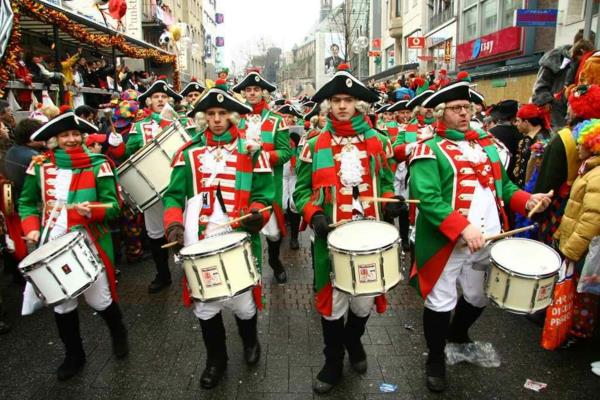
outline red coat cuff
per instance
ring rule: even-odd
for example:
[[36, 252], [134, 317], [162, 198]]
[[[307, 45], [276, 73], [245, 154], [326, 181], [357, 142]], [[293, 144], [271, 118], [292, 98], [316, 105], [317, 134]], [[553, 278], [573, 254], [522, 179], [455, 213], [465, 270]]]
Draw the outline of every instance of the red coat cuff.
[[399, 162], [407, 161], [406, 160], [406, 144], [401, 144], [394, 147], [394, 153], [395, 159]]
[[[106, 208], [91, 208], [91, 213], [90, 220], [96, 222], [100, 222], [104, 220], [106, 216]], [[91, 204], [101, 204], [98, 202], [94, 202]]]
[[453, 242], [457, 240], [464, 229], [469, 225], [469, 221], [461, 214], [457, 211], [452, 211], [442, 222], [439, 227], [440, 232], [446, 236], [449, 240]]
[[276, 166], [279, 158], [276, 150], [271, 150], [273, 151], [268, 151], [269, 163], [271, 167]]
[[163, 222], [165, 230], [166, 231], [169, 226], [174, 223], [179, 223], [183, 225], [183, 209], [176, 207], [171, 207], [164, 210]]
[[522, 190], [517, 190], [513, 195], [510, 200], [509, 205], [510, 209], [515, 212], [519, 213], [522, 215], [527, 215], [526, 205], [530, 198], [531, 198], [531, 194], [527, 192]]
[[312, 220], [313, 215], [317, 212], [323, 212], [323, 209], [319, 206], [317, 206], [311, 203], [309, 203], [305, 205], [303, 212], [304, 220], [306, 221], [310, 224]]
[[[249, 209], [250, 210], [254, 209], [259, 210], [263, 209], [263, 208], [267, 207], [267, 206], [259, 202], [254, 202], [250, 204]], [[262, 212], [263, 220], [263, 225], [267, 223], [269, 221], [271, 214], [271, 209]]]
[[107, 150], [107, 155], [116, 160], [118, 160], [122, 158], [125, 154], [126, 149], [125, 146], [125, 142], [123, 142], [117, 146], [109, 146]]
[[33, 215], [22, 219], [21, 224], [23, 231], [25, 235], [33, 231], [39, 231], [40, 229], [40, 221], [38, 216]]
[[67, 210], [67, 213], [68, 227], [71, 227], [79, 225], [87, 225], [90, 221], [90, 219], [86, 218], [87, 217], [81, 215], [77, 212], [75, 208], [71, 208]]

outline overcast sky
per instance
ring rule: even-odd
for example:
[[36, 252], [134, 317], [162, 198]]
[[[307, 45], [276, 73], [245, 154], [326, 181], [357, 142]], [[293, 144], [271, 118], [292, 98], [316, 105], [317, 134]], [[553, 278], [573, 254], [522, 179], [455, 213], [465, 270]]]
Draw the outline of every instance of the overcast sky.
[[272, 44], [285, 50], [290, 50], [295, 43], [300, 43], [308, 35], [311, 28], [319, 19], [320, 0], [217, 0], [217, 11], [224, 13], [225, 24], [224, 28], [225, 44], [225, 65], [231, 66], [231, 60], [235, 61], [237, 65], [245, 64], [245, 60], [240, 60], [240, 55], [249, 53], [245, 50], [249, 46], [256, 48], [256, 43], [263, 37]]

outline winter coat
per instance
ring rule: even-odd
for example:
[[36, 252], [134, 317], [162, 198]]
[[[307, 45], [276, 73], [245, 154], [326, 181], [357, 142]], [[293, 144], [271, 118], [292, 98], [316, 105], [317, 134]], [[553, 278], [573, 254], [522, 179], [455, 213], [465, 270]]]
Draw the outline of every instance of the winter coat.
[[591, 239], [600, 234], [600, 154], [586, 160], [582, 166], [582, 172], [573, 184], [568, 202], [558, 230], [554, 238], [560, 241], [560, 251], [568, 258], [574, 261], [579, 261], [587, 252]]

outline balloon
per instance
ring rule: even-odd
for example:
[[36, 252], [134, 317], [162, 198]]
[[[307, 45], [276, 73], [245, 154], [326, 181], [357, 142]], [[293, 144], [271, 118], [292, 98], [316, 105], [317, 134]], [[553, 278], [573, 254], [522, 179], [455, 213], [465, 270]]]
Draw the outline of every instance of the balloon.
[[181, 38], [182, 33], [181, 28], [178, 24], [175, 24], [170, 27], [169, 28], [169, 33], [171, 33], [172, 37], [175, 42], [178, 42]]

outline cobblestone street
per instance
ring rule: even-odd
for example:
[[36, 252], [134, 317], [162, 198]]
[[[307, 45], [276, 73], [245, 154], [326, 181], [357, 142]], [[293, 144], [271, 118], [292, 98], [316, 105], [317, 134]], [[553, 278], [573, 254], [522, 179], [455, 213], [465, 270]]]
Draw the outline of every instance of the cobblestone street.
[[[228, 335], [229, 364], [225, 380], [211, 392], [199, 388], [199, 377], [204, 365], [205, 354], [198, 321], [182, 306], [180, 285], [174, 285], [168, 290], [153, 296], [147, 294], [147, 286], [155, 273], [150, 262], [123, 266], [119, 287], [122, 304], [129, 333], [131, 350], [128, 358], [119, 362], [112, 356], [108, 331], [99, 317], [81, 300], [80, 310], [82, 333], [88, 361], [82, 373], [67, 382], [56, 381], [55, 370], [64, 354], [50, 310], [45, 309], [29, 317], [18, 317], [20, 302], [18, 288], [11, 284], [6, 290], [9, 319], [14, 325], [12, 333], [0, 337], [0, 353], [4, 362], [0, 382], [0, 399], [277, 399], [313, 399], [311, 384], [323, 361], [319, 319], [312, 305], [312, 280], [307, 237], [304, 233], [300, 251], [289, 251], [286, 239], [284, 246], [290, 284], [284, 285], [272, 284], [272, 273], [267, 266], [264, 276], [266, 309], [259, 316], [259, 335], [263, 351], [259, 364], [251, 369], [243, 363], [241, 343], [231, 313], [224, 314]], [[575, 349], [549, 352], [539, 347], [540, 329], [524, 318], [489, 307], [471, 335], [474, 339], [492, 342], [501, 356], [502, 366], [488, 369], [463, 364], [449, 367], [449, 390], [442, 396], [430, 395], [425, 387], [423, 374], [426, 349], [422, 333], [422, 304], [413, 289], [402, 283], [390, 296], [391, 306], [385, 314], [372, 316], [363, 340], [368, 356], [369, 368], [364, 377], [354, 373], [347, 363], [343, 382], [326, 398], [335, 399], [416, 399], [433, 398], [468, 399], [595, 399], [600, 388], [600, 379], [590, 372], [589, 362], [600, 359], [598, 341]], [[538, 394], [522, 386], [527, 378], [549, 384]], [[382, 382], [399, 385], [396, 393], [381, 393], [379, 387]], [[173, 266], [177, 283], [182, 273]]]

